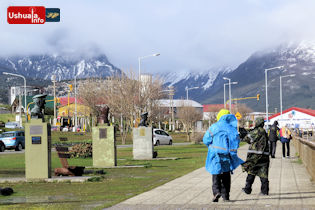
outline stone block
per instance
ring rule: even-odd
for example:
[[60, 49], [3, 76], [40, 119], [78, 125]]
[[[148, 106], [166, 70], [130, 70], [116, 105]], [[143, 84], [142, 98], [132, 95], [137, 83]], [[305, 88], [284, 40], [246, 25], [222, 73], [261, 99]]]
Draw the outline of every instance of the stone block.
[[117, 164], [117, 152], [116, 148], [115, 131], [114, 126], [100, 125], [101, 126], [96, 126], [92, 128], [93, 158], [93, 167], [100, 168], [105, 167], [116, 166]]
[[27, 180], [32, 179], [44, 179], [51, 178], [51, 129], [50, 124], [43, 122], [42, 123], [42, 119], [31, 119], [30, 122], [25, 124], [25, 174]]
[[135, 160], [152, 159], [153, 157], [153, 144], [152, 127], [140, 127], [136, 128], [133, 128], [133, 157]]

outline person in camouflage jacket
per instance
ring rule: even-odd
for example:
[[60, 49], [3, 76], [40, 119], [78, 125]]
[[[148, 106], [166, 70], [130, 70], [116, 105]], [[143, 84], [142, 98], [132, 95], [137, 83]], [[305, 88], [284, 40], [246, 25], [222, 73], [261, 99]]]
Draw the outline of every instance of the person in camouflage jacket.
[[257, 118], [255, 121], [255, 128], [248, 133], [242, 140], [250, 144], [249, 147], [246, 161], [242, 165], [243, 173], [245, 170], [248, 174], [246, 179], [246, 183], [245, 188], [241, 189], [247, 194], [250, 194], [252, 190], [252, 185], [255, 179], [255, 176], [259, 176], [261, 181], [261, 194], [268, 195], [269, 191], [269, 187], [268, 174], [270, 160], [269, 157], [269, 153], [268, 136], [264, 128], [264, 118]]

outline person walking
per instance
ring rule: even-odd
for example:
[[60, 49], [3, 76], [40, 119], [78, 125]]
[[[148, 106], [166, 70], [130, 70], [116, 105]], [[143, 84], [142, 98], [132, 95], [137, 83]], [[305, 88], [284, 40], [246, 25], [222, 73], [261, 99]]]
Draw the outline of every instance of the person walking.
[[[287, 156], [288, 159], [290, 156], [290, 141], [292, 137], [291, 136], [291, 131], [287, 128], [289, 127], [285, 126], [281, 128], [280, 133], [280, 140], [282, 144], [282, 154], [284, 159]], [[285, 154], [285, 147], [287, 147], [287, 154]]]
[[246, 161], [242, 165], [242, 170], [248, 172], [245, 187], [241, 190], [247, 194], [251, 194], [252, 190], [252, 185], [254, 182], [256, 176], [259, 176], [261, 181], [261, 194], [265, 195], [269, 195], [269, 186], [268, 173], [270, 161], [269, 156], [268, 136], [264, 128], [264, 118], [257, 118], [255, 121], [255, 128], [246, 135], [243, 140], [250, 144], [249, 147]]
[[203, 139], [203, 143], [208, 147], [208, 151], [207, 156], [205, 167], [208, 172], [212, 175], [212, 180], [213, 202], [218, 202], [220, 197], [222, 196], [224, 201], [229, 201], [230, 196], [231, 180], [231, 174], [234, 169], [244, 162], [237, 155], [237, 150], [239, 146], [240, 140], [239, 135], [237, 129], [237, 120], [235, 116], [225, 109], [221, 109], [217, 116], [217, 122], [211, 125], [204, 135]]
[[270, 128], [269, 133], [269, 144], [270, 148], [269, 149], [271, 157], [271, 158], [275, 158], [276, 148], [277, 140], [279, 140], [279, 130], [280, 130], [278, 126], [278, 122], [276, 121], [275, 120], [273, 124]]

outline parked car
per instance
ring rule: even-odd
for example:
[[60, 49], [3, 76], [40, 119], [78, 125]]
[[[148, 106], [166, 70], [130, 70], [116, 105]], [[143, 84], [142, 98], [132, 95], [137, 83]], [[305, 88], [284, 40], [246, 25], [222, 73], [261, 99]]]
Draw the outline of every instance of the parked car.
[[20, 128], [24, 128], [18, 124], [20, 123], [18, 122], [8, 122], [5, 124], [5, 128], [15, 129]]
[[154, 129], [153, 132], [153, 142], [155, 146], [157, 146], [163, 144], [172, 145], [172, 138], [168, 133], [161, 129]]
[[5, 144], [0, 140], [0, 152], [4, 152], [5, 148]]
[[25, 138], [24, 131], [11, 131], [9, 132], [5, 132], [1, 134], [0, 139], [4, 144], [5, 145], [5, 149], [15, 149], [16, 151], [20, 151], [25, 148]]

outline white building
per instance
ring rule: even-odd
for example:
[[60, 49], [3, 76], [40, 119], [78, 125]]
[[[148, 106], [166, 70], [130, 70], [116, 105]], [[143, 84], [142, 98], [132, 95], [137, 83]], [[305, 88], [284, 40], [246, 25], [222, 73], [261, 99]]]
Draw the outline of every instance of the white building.
[[158, 103], [161, 108], [165, 108], [174, 107], [174, 109], [175, 113], [177, 109], [184, 106], [191, 106], [195, 108], [202, 113], [203, 113], [203, 105], [193, 100], [189, 100], [175, 99], [172, 100], [168, 99], [162, 99], [157, 101], [159, 102]]
[[[12, 105], [16, 98], [17, 97], [20, 95], [22, 96], [26, 95], [24, 93], [24, 86], [11, 86], [9, 92], [9, 104]], [[26, 89], [25, 87], [28, 96], [33, 95], [35, 95], [39, 93], [39, 88], [31, 86], [26, 86]], [[23, 106], [23, 103], [22, 104]]]
[[272, 125], [274, 121], [278, 121], [280, 127], [287, 125], [292, 128], [309, 129], [315, 128], [315, 110], [295, 107], [292, 107], [288, 109], [283, 111], [282, 116], [280, 112], [269, 117], [270, 122]]

